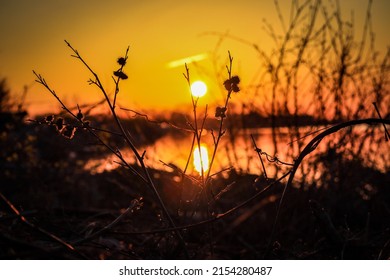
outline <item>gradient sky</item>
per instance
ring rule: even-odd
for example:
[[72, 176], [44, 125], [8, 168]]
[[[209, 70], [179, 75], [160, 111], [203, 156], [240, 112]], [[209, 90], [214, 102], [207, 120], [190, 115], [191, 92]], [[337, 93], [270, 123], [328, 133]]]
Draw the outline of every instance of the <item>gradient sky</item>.
[[[120, 95], [120, 105], [138, 110], [155, 109], [173, 109], [189, 102], [189, 92], [183, 77], [184, 67], [167, 68], [167, 63], [186, 57], [213, 52], [218, 40], [218, 36], [204, 35], [205, 32], [226, 32], [257, 44], [266, 50], [270, 48], [269, 39], [261, 27], [264, 18], [275, 25], [277, 31], [280, 27], [277, 18], [277, 14], [272, 0], [257, 1], [253, 0], [232, 1], [228, 0], [204, 0], [190, 1], [168, 0], [119, 0], [115, 1], [97, 0], [55, 0], [0, 0], [0, 78], [5, 76], [13, 93], [20, 94], [25, 86], [29, 87], [27, 101], [33, 112], [47, 111], [58, 106], [53, 98], [39, 85], [34, 82], [33, 69], [43, 75], [47, 81], [68, 104], [91, 102], [103, 98], [97, 91], [86, 83], [89, 77], [88, 73], [79, 62], [70, 57], [71, 52], [62, 40], [67, 39], [84, 57], [97, 72], [108, 89], [113, 90], [112, 71], [117, 67], [116, 59], [124, 53], [130, 44], [129, 62], [125, 71], [129, 75], [129, 79], [124, 81]], [[259, 66], [255, 53], [251, 48], [233, 40], [225, 40], [219, 49], [221, 57], [230, 50], [235, 59], [234, 72], [239, 73], [244, 87]], [[376, 48], [383, 53], [389, 44], [388, 36], [390, 1], [384, 0], [376, 0], [372, 6], [373, 28], [376, 33]], [[212, 72], [212, 63], [209, 57], [197, 63], [197, 68], [190, 64], [192, 79], [205, 79], [210, 88], [210, 93], [204, 98], [204, 103], [213, 102], [220, 94], [207, 72]], [[343, 14], [348, 18], [353, 9], [357, 28], [361, 30], [368, 1], [363, 0], [340, 1]], [[280, 0], [279, 2], [287, 18], [290, 1]]]

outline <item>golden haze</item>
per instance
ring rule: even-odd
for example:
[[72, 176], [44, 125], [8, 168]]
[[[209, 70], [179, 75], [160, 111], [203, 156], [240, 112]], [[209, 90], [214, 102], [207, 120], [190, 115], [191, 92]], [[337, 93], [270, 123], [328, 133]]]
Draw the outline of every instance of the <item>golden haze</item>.
[[[38, 113], [51, 110], [57, 106], [52, 97], [41, 87], [34, 83], [33, 69], [43, 75], [49, 83], [65, 101], [71, 104], [96, 102], [102, 98], [98, 91], [86, 83], [90, 76], [80, 63], [70, 57], [71, 53], [62, 40], [67, 39], [85, 58], [101, 77], [109, 90], [113, 91], [112, 72], [117, 68], [116, 59], [123, 54], [127, 46], [130, 45], [129, 62], [125, 69], [130, 78], [123, 83], [118, 103], [127, 108], [165, 110], [178, 108], [185, 104], [189, 104], [189, 89], [183, 77], [184, 65], [175, 67], [167, 67], [168, 63], [184, 58], [207, 54], [204, 58], [189, 64], [192, 80], [202, 80], [207, 83], [208, 93], [201, 101], [200, 105], [213, 103], [221, 97], [220, 86], [214, 77], [214, 65], [211, 55], [217, 46], [219, 61], [222, 65], [229, 49], [234, 57], [234, 73], [241, 76], [242, 86], [249, 85], [260, 66], [256, 54], [251, 47], [235, 40], [226, 40], [218, 46], [219, 37], [215, 35], [204, 35], [208, 32], [228, 33], [258, 45], [268, 51], [273, 42], [262, 28], [264, 17], [270, 22], [276, 31], [281, 30], [273, 1], [257, 1], [253, 0], [235, 1], [210, 1], [206, 0], [192, 1], [129, 1], [121, 0], [115, 1], [115, 5], [106, 1], [57, 1], [41, 0], [35, 1], [21, 0], [19, 1], [3, 1], [0, 5], [0, 35], [2, 39], [0, 50], [0, 77], [6, 77], [9, 85], [15, 94], [20, 95], [25, 85], [29, 87], [27, 99], [31, 112]], [[377, 46], [387, 46], [388, 38], [385, 28], [389, 25], [387, 13], [390, 5], [390, 1], [374, 1], [373, 9], [374, 19], [374, 29], [377, 33]], [[357, 30], [361, 29], [368, 1], [358, 1], [341, 1], [342, 11], [348, 17], [353, 9]], [[284, 16], [288, 19], [291, 0], [279, 1]]]

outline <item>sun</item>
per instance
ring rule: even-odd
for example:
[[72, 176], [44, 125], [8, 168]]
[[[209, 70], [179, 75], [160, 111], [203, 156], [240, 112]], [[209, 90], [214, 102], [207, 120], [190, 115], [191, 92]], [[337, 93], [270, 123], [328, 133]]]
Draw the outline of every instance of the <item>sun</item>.
[[205, 83], [201, 81], [196, 81], [192, 83], [191, 88], [191, 92], [193, 96], [197, 97], [201, 97], [205, 95], [207, 91], [207, 87]]

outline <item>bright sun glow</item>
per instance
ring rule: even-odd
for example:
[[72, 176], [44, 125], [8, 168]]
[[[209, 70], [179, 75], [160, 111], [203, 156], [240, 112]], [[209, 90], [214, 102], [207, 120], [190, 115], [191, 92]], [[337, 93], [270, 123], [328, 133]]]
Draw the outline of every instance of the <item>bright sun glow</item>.
[[205, 95], [207, 91], [207, 87], [205, 83], [201, 81], [197, 81], [193, 83], [192, 82], [191, 88], [191, 92], [193, 96], [197, 97], [201, 97]]
[[200, 152], [198, 147], [195, 148], [193, 153], [195, 170], [200, 174], [202, 173], [202, 166], [203, 168], [203, 172], [208, 170], [209, 166], [208, 150], [207, 150], [206, 146], [202, 145], [200, 147]]

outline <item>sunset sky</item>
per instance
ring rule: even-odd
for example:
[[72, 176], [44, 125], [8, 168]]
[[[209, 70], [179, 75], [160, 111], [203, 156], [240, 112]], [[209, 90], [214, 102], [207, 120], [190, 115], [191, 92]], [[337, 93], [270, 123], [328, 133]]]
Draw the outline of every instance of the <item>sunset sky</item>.
[[[202, 79], [208, 84], [209, 92], [202, 98], [204, 103], [211, 103], [221, 95], [213, 77], [213, 66], [211, 55], [220, 37], [204, 33], [211, 32], [228, 33], [258, 45], [266, 50], [270, 50], [270, 40], [262, 28], [264, 18], [274, 25], [275, 30], [281, 30], [273, 0], [256, 1], [252, 0], [231, 1], [223, 0], [200, 0], [194, 1], [162, 0], [119, 0], [115, 1], [97, 0], [90, 1], [62, 0], [15, 0], [11, 1], [1, 0], [0, 5], [0, 78], [6, 77], [13, 94], [21, 94], [24, 86], [28, 86], [27, 102], [33, 112], [43, 112], [57, 107], [55, 100], [39, 85], [34, 82], [33, 70], [43, 75], [47, 81], [69, 105], [99, 100], [103, 97], [86, 82], [90, 77], [81, 64], [70, 56], [71, 52], [64, 43], [64, 39], [68, 40], [97, 72], [108, 89], [113, 91], [112, 73], [117, 67], [116, 60], [130, 45], [129, 60], [125, 70], [129, 77], [123, 84], [119, 99], [122, 106], [138, 110], [155, 109], [173, 109], [189, 103], [189, 93], [183, 74], [185, 66], [179, 63], [181, 59], [194, 56], [201, 58], [195, 65], [189, 64], [193, 80]], [[222, 61], [229, 49], [234, 57], [233, 71], [241, 76], [243, 86], [247, 86], [259, 65], [254, 50], [240, 42], [226, 39], [220, 47], [218, 53]], [[390, 1], [384, 0], [373, 2], [372, 10], [377, 49], [384, 53], [389, 44], [388, 29], [390, 25]], [[357, 29], [361, 31], [368, 1], [364, 0], [339, 1], [346, 19], [353, 9]], [[281, 0], [280, 4], [287, 19], [291, 1]], [[179, 61], [178, 66], [172, 67], [173, 61]]]

